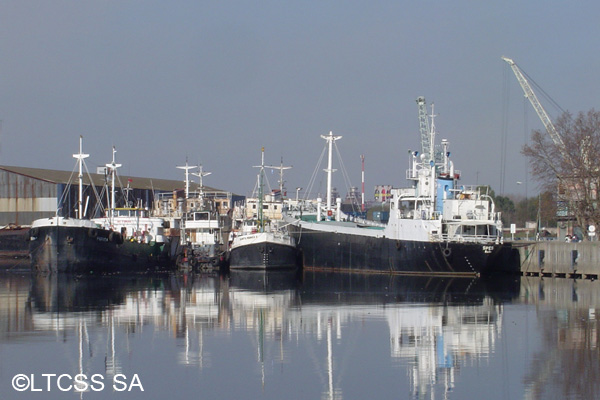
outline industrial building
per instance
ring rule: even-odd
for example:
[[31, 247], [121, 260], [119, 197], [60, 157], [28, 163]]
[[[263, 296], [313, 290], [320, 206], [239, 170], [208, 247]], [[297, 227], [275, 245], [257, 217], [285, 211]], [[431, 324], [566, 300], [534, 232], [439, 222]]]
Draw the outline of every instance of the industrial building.
[[[9, 166], [0, 166], [0, 227], [11, 224], [20, 225], [30, 225], [35, 219], [51, 217], [56, 215], [74, 217], [78, 201], [78, 177], [76, 172]], [[152, 209], [155, 197], [165, 193], [171, 193], [175, 196], [183, 193], [184, 181], [122, 176], [115, 178], [116, 207], [141, 207]], [[110, 198], [110, 175], [99, 173], [85, 173], [83, 177], [83, 208], [86, 219], [102, 216]], [[215, 192], [225, 193], [223, 191], [205, 186], [202, 190], [206, 193]]]

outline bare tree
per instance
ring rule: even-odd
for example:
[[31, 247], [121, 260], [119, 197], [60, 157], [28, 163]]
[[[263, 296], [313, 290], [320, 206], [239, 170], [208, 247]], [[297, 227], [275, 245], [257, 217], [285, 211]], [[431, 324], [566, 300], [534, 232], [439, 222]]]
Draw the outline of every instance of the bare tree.
[[554, 123], [556, 130], [562, 139], [562, 143], [554, 142], [546, 132], [538, 130], [533, 131], [530, 144], [523, 147], [522, 152], [529, 160], [533, 174], [545, 190], [552, 191], [557, 194], [557, 200], [568, 210], [568, 214], [577, 220], [578, 225], [586, 230], [589, 225], [600, 225], [600, 210], [598, 206], [598, 189], [600, 185], [600, 113], [592, 109], [586, 113], [580, 112], [575, 119], [569, 112], [563, 113]]

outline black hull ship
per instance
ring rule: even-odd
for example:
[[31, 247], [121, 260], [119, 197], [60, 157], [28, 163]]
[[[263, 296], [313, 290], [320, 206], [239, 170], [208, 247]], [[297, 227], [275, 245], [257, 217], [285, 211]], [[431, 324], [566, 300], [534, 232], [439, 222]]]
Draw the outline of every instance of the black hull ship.
[[341, 200], [337, 199], [337, 206], [331, 203], [331, 162], [332, 144], [341, 136], [322, 136], [329, 144], [328, 187], [328, 197], [324, 205], [319, 198], [317, 202], [291, 203], [284, 218], [303, 256], [303, 268], [375, 273], [448, 275], [479, 275], [497, 273], [517, 273], [520, 267], [518, 250], [503, 241], [501, 216], [495, 209], [493, 199], [487, 194], [488, 188], [484, 186], [466, 186], [459, 184], [460, 174], [449, 159], [448, 142], [442, 139], [440, 151], [434, 146], [435, 124], [431, 129], [427, 128], [422, 131], [422, 154], [410, 150], [411, 166], [405, 177], [413, 184], [408, 188], [391, 189], [387, 203], [389, 207], [389, 218], [386, 224], [357, 218], [343, 213], [340, 208]]
[[[258, 189], [258, 199], [247, 199], [246, 204], [242, 209], [244, 216], [240, 229], [234, 230], [229, 251], [229, 269], [259, 269], [263, 270], [286, 269], [297, 269], [299, 260], [295, 241], [289, 233], [286, 227], [281, 224], [281, 215], [271, 214], [265, 217], [265, 209], [270, 210], [272, 205], [274, 209], [282, 210], [283, 202], [272, 200], [273, 195], [265, 196], [263, 184], [264, 180], [264, 146], [261, 150], [261, 162], [257, 185]], [[268, 167], [282, 170], [289, 168], [282, 165], [278, 167]], [[248, 218], [247, 210], [252, 215]], [[283, 192], [280, 186], [279, 195]], [[280, 178], [281, 186], [284, 180]]]
[[137, 241], [125, 240], [121, 233], [101, 228], [91, 221], [58, 217], [48, 219], [35, 221], [30, 231], [30, 249], [31, 266], [34, 271], [39, 272], [101, 273], [108, 273], [128, 271], [146, 271], [167, 267], [169, 263], [162, 254], [160, 243], [141, 243]]
[[354, 230], [364, 233], [360, 234], [345, 233], [341, 230], [326, 230], [315, 223], [298, 223], [289, 227], [290, 233], [297, 239], [302, 258], [303, 268], [311, 270], [328, 270], [351, 272], [406, 274], [426, 274], [443, 276], [462, 275], [468, 276], [506, 272], [510, 273], [518, 271], [519, 253], [508, 244], [490, 244], [447, 242], [424, 242], [386, 238], [382, 231], [377, 235], [365, 234], [366, 228], [356, 226]]
[[234, 246], [231, 247], [229, 259], [230, 269], [264, 269], [268, 270], [277, 269], [294, 269], [298, 267], [298, 263], [297, 250], [293, 240], [289, 236], [270, 232], [261, 232], [263, 233], [248, 234], [237, 237], [234, 241]]
[[170, 266], [169, 254], [163, 254], [162, 249], [168, 250], [168, 242], [163, 234], [163, 220], [159, 218], [149, 218], [143, 215], [143, 208], [115, 208], [115, 189], [116, 169], [121, 165], [115, 163], [114, 155], [116, 151], [113, 147], [113, 163], [105, 165], [112, 171], [111, 207], [105, 217], [92, 220], [83, 218], [83, 209], [82, 194], [83, 160], [89, 156], [82, 153], [82, 138], [80, 137], [79, 153], [72, 156], [78, 160], [79, 170], [79, 197], [77, 205], [77, 218], [57, 216], [35, 220], [29, 232], [29, 256], [31, 260], [31, 269], [36, 272], [103, 273], [146, 271]]

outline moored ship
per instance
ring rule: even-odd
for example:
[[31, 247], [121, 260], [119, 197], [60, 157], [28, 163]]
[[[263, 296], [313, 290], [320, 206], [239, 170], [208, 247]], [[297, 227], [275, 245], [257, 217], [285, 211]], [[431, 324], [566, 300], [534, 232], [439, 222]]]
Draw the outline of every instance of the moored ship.
[[136, 240], [126, 239], [120, 232], [103, 228], [91, 220], [56, 216], [51, 218], [35, 220], [30, 231], [30, 253], [32, 269], [37, 272], [103, 273], [144, 271], [155, 268], [168, 266], [168, 260], [164, 258], [160, 244], [140, 242]]
[[279, 269], [296, 269], [298, 266], [298, 260], [297, 251], [294, 238], [283, 228], [279, 228], [269, 225], [261, 229], [255, 225], [248, 225], [235, 235], [230, 248], [229, 265], [230, 269], [262, 269], [266, 270]]
[[[189, 166], [186, 159], [186, 165], [176, 167], [185, 170], [185, 189], [159, 194], [155, 197], [153, 215], [164, 219], [166, 227], [165, 234], [171, 237], [171, 248], [178, 267], [184, 269], [210, 269], [219, 268], [225, 264], [226, 252], [226, 240], [230, 225], [230, 214], [232, 198], [232, 193], [203, 186], [203, 177], [208, 176], [212, 172], [205, 172], [201, 166]], [[191, 188], [190, 174], [200, 178], [199, 186], [195, 189]], [[198, 167], [200, 172], [190, 172]]]
[[427, 133], [423, 153], [410, 152], [411, 168], [407, 171], [406, 178], [413, 183], [410, 187], [390, 190], [392, 196], [389, 202], [389, 221], [385, 224], [351, 217], [341, 212], [339, 198], [335, 207], [331, 202], [331, 160], [332, 144], [341, 136], [323, 136], [329, 145], [328, 197], [324, 205], [318, 198], [316, 213], [307, 213], [298, 206], [288, 209], [284, 218], [302, 253], [304, 268], [375, 273], [450, 275], [477, 275], [501, 272], [519, 272], [519, 252], [503, 241], [501, 216], [495, 209], [493, 200], [482, 186], [470, 187], [459, 185], [460, 172], [456, 170], [449, 158], [448, 141], [442, 140], [441, 152], [434, 148], [435, 126], [432, 122], [432, 127]]
[[[233, 230], [231, 234], [231, 242], [229, 250], [229, 269], [261, 269], [265, 270], [280, 269], [294, 269], [298, 267], [298, 256], [295, 240], [289, 233], [286, 226], [281, 223], [283, 203], [281, 199], [277, 201], [273, 199], [273, 195], [264, 195], [264, 148], [262, 148], [262, 154], [260, 170], [258, 177], [258, 195], [256, 199], [247, 199], [240, 226]], [[265, 216], [265, 208], [277, 212]], [[277, 194], [282, 195], [282, 187]], [[282, 164], [280, 171], [286, 168]], [[282, 177], [279, 185], [283, 184]]]
[[[84, 219], [82, 196], [82, 162], [88, 155], [82, 153], [82, 140], [80, 137], [80, 152], [73, 156], [79, 160], [79, 198], [77, 208], [77, 218], [57, 216], [35, 220], [29, 232], [29, 253], [32, 271], [43, 272], [104, 273], [130, 271], [142, 271], [170, 266], [170, 260], [162, 252], [165, 243], [162, 244], [161, 223], [159, 219], [150, 219], [139, 215], [133, 216], [128, 214], [133, 210], [126, 210], [128, 215], [117, 215], [114, 206], [115, 202], [114, 193], [115, 171], [119, 165], [114, 162], [114, 150], [112, 164], [106, 164], [112, 171], [112, 206], [106, 218], [95, 220]], [[155, 229], [148, 229], [149, 223]]]

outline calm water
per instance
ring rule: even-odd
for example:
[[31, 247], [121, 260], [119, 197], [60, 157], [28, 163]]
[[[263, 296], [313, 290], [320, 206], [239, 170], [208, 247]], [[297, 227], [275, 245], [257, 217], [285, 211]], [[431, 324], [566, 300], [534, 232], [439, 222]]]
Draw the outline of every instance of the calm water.
[[0, 399], [152, 398], [187, 399], [528, 399], [600, 398], [599, 324], [595, 312], [600, 306], [598, 282], [559, 279], [515, 278], [502, 281], [494, 280], [342, 275], [321, 273], [273, 274], [234, 272], [227, 276], [201, 274], [197, 275], [123, 276], [101, 277], [33, 276], [15, 273], [0, 275]]

